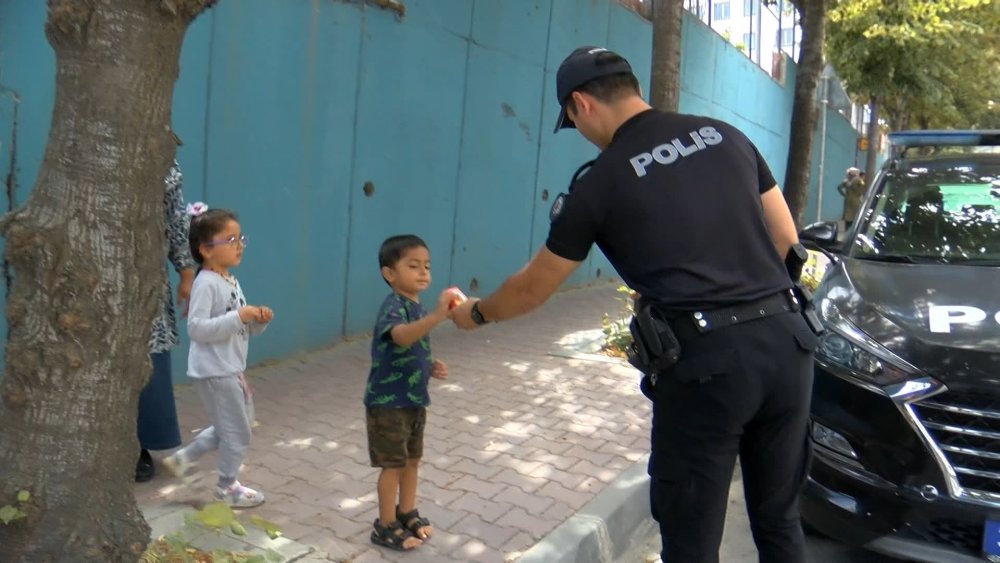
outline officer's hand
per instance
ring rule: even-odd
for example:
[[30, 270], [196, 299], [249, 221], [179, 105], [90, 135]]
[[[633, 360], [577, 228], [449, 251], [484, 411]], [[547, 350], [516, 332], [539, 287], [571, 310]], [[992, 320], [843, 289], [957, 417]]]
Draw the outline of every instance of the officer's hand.
[[451, 317], [455, 325], [459, 328], [467, 330], [475, 329], [479, 327], [471, 318], [471, 311], [473, 304], [479, 301], [479, 299], [470, 298], [451, 310]]

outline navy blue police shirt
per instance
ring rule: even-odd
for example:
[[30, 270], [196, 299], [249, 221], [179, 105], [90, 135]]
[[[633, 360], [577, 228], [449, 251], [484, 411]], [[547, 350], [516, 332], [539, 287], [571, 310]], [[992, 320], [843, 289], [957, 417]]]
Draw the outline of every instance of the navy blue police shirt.
[[775, 187], [773, 175], [752, 142], [733, 126], [712, 118], [647, 110], [625, 121], [616, 132], [612, 141], [575, 185], [551, 225], [546, 245], [552, 253], [573, 261], [583, 261], [595, 242], [627, 285], [642, 295], [677, 310], [704, 309], [755, 300], [793, 286], [769, 234], [763, 216], [761, 194]]

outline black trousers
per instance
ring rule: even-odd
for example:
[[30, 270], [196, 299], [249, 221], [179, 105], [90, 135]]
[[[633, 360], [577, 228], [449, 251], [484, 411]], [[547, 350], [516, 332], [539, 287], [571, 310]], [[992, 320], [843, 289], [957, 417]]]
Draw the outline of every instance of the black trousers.
[[663, 563], [717, 563], [727, 507], [728, 494], [737, 455], [741, 463], [747, 511], [761, 563], [805, 563], [804, 542], [797, 501], [807, 473], [810, 448], [807, 427], [813, 375], [813, 351], [818, 340], [798, 313], [787, 313], [720, 329], [702, 335], [680, 332], [681, 361], [659, 375], [652, 394], [653, 415], [649, 471], [651, 478], [651, 511], [661, 530]]

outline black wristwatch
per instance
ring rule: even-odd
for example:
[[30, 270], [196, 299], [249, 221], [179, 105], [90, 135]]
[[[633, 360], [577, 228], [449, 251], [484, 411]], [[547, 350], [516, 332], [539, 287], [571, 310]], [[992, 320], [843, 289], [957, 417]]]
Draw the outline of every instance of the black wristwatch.
[[471, 309], [470, 314], [471, 318], [476, 325], [483, 325], [488, 323], [489, 321], [486, 320], [482, 314], [479, 308], [479, 301], [476, 301], [473, 305]]

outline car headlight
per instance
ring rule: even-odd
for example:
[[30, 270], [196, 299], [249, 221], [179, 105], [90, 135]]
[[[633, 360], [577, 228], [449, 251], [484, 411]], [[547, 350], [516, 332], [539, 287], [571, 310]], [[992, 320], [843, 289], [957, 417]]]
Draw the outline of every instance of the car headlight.
[[888, 350], [855, 326], [841, 314], [832, 300], [824, 299], [821, 304], [820, 311], [827, 329], [821, 337], [816, 353], [817, 359], [849, 370], [852, 375], [862, 380], [882, 387], [903, 382], [921, 375], [917, 369]]
[[853, 374], [878, 385], [883, 386], [903, 381], [915, 375], [904, 370], [853, 343], [844, 336], [832, 330], [828, 330], [821, 338], [816, 354], [818, 358], [851, 370]]

